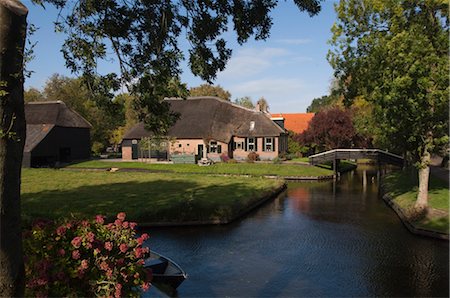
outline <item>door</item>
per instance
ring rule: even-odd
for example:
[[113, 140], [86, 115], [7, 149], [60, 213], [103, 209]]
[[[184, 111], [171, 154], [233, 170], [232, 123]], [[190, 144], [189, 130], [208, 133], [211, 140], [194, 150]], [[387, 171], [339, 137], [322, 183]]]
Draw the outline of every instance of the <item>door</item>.
[[138, 159], [138, 145], [137, 140], [132, 140], [132, 159]]
[[203, 157], [203, 148], [204, 148], [203, 144], [199, 144], [198, 147], [198, 159], [204, 158]]

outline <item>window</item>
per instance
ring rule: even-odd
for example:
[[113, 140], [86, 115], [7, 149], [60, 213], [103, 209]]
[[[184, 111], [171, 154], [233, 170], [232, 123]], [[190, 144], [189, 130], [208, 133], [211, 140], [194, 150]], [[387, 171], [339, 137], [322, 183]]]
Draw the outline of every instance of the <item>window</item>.
[[211, 141], [210, 144], [210, 152], [212, 153], [216, 153], [218, 150], [217, 142], [215, 141]]
[[256, 145], [255, 138], [251, 137], [249, 138], [247, 138], [247, 150], [245, 151], [256, 151]]
[[274, 138], [270, 138], [266, 137], [265, 139], [264, 137], [264, 151], [274, 151]]

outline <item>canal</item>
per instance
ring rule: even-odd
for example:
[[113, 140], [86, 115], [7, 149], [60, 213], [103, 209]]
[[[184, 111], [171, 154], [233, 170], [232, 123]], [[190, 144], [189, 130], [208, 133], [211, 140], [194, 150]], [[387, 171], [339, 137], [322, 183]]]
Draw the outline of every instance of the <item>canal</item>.
[[342, 175], [339, 181], [290, 183], [286, 192], [241, 220], [230, 225], [220, 226], [151, 229], [149, 243], [151, 248], [164, 254], [178, 262], [190, 276], [178, 289], [178, 297], [272, 297], [289, 296], [293, 297], [316, 296], [449, 296], [449, 242], [415, 236], [407, 231], [393, 211], [378, 198], [378, 186], [376, 168], [360, 167], [356, 171]]

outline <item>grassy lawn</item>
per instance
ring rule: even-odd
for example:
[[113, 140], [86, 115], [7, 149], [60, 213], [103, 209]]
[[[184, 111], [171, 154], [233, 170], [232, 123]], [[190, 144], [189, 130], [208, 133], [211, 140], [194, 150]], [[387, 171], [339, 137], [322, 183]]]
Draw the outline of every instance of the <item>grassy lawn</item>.
[[[448, 183], [432, 176], [430, 176], [429, 195], [429, 206], [431, 209], [430, 215], [414, 224], [418, 226], [427, 229], [437, 230], [437, 231], [449, 233], [449, 219], [448, 215], [449, 209], [449, 193]], [[395, 172], [386, 176], [385, 179], [385, 183], [386, 189], [396, 204], [406, 211], [411, 210], [413, 207], [417, 196], [418, 188], [418, 180], [416, 172], [406, 171]]]
[[108, 172], [74, 171], [65, 171], [50, 169], [23, 169], [22, 180], [22, 209], [23, 219], [26, 224], [37, 218], [55, 219], [72, 215], [76, 217], [91, 217], [101, 213], [111, 219], [119, 212], [126, 212], [128, 219], [140, 223], [158, 222], [203, 221], [219, 219], [229, 219], [250, 205], [256, 202], [265, 194], [270, 193], [273, 189], [282, 185], [284, 181], [255, 177], [251, 178], [241, 177], [217, 177], [166, 173]]
[[271, 175], [283, 177], [284, 176], [324, 176], [334, 174], [330, 170], [308, 165], [269, 164], [249, 163], [217, 163], [213, 165], [203, 167], [193, 164], [154, 164], [139, 162], [117, 162], [93, 160], [74, 164], [68, 167], [77, 168], [110, 168], [114, 167], [119, 168], [128, 168], [143, 169], [155, 171], [179, 173], [192, 173], [215, 174], [225, 174], [248, 175], [258, 176]]

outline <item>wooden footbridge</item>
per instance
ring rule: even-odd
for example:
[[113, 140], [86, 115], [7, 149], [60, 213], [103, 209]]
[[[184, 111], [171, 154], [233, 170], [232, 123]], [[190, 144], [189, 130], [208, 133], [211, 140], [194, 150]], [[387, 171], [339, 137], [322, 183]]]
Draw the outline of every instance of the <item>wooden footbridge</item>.
[[337, 171], [337, 167], [340, 160], [345, 159], [351, 159], [355, 160], [360, 159], [369, 159], [376, 160], [378, 164], [390, 164], [402, 167], [404, 163], [403, 157], [393, 154], [389, 152], [378, 149], [335, 149], [310, 156], [309, 157], [309, 164], [314, 165], [322, 164], [329, 161], [333, 161], [333, 169]]

